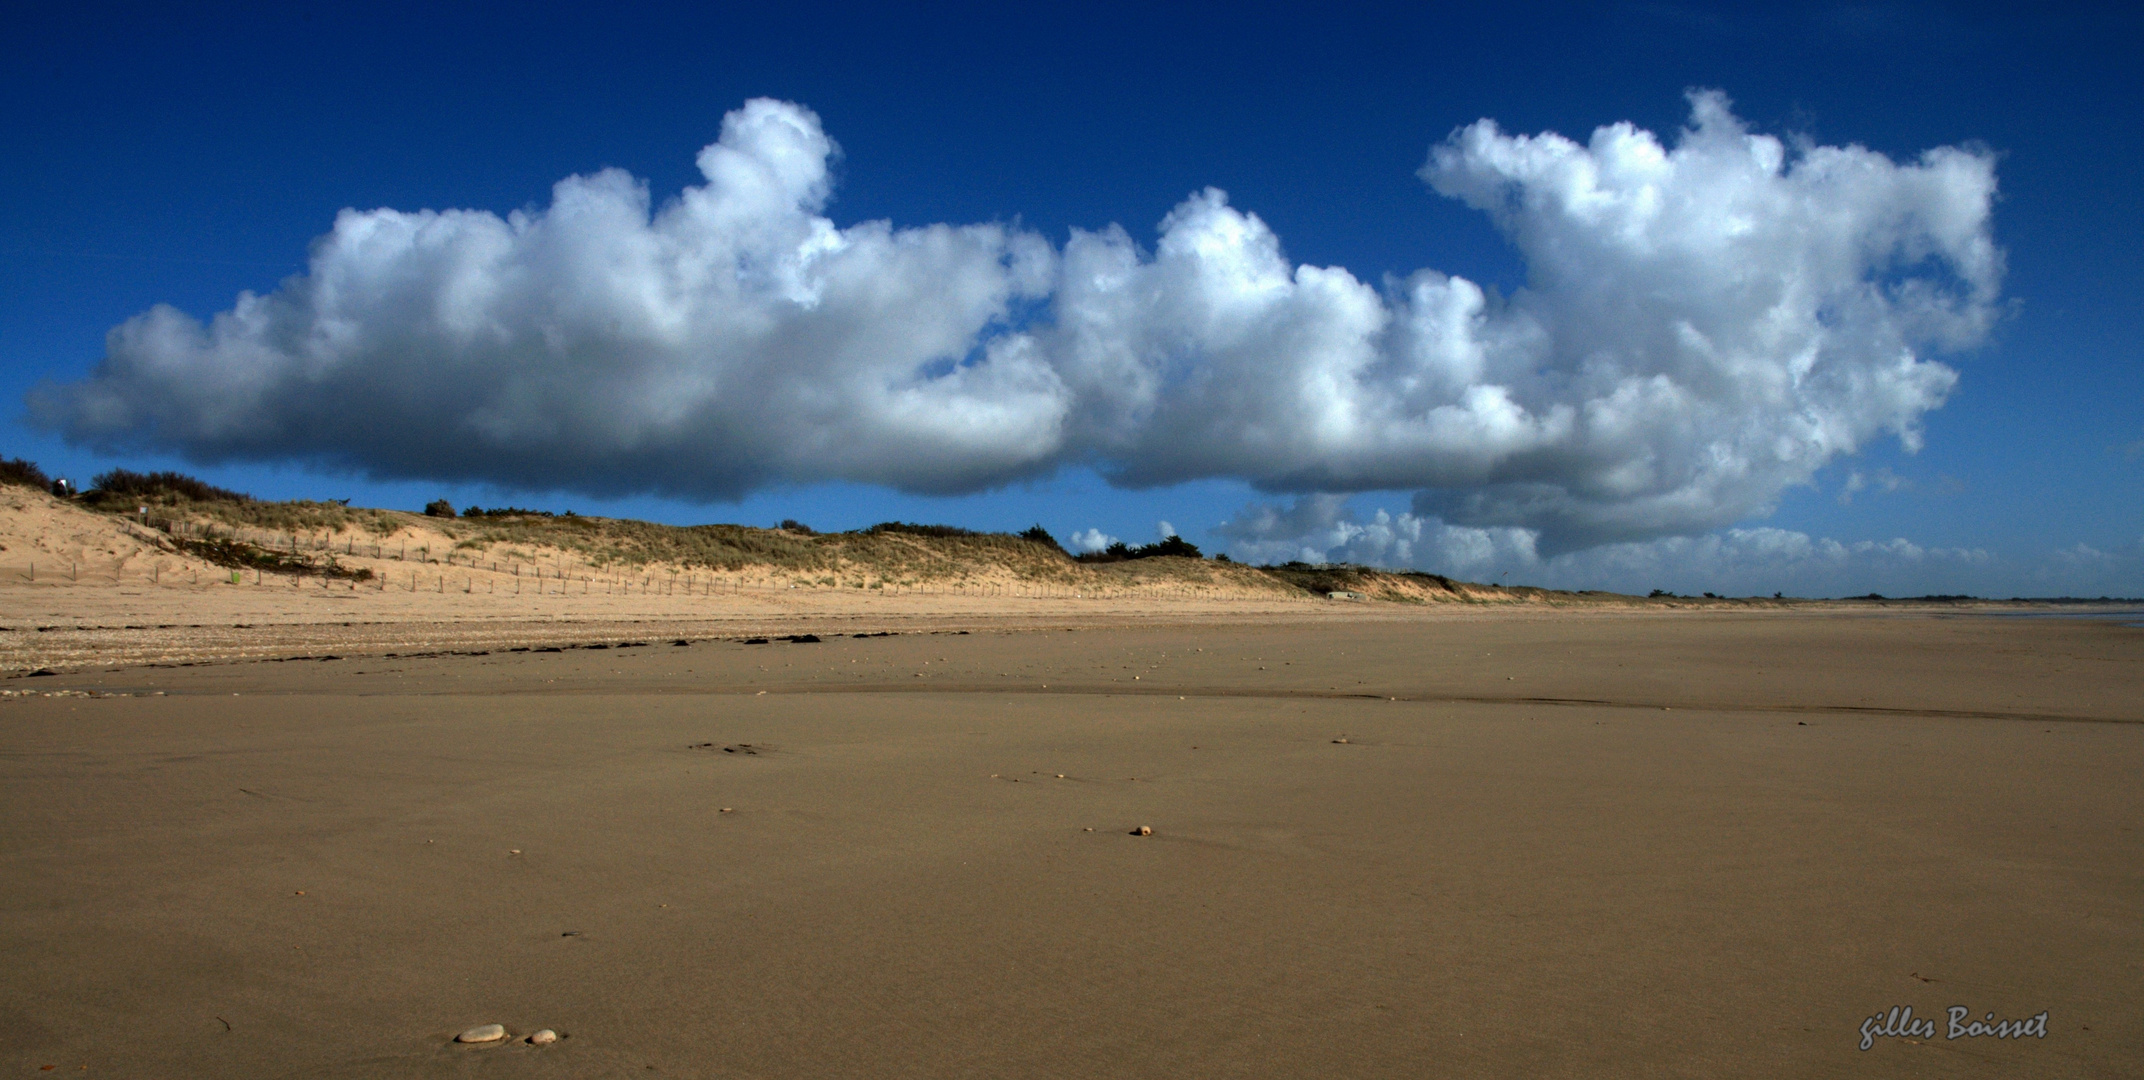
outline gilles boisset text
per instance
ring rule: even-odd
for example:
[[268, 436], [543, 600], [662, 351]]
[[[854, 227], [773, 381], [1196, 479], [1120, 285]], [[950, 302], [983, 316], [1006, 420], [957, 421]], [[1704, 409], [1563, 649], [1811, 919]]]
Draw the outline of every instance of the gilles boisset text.
[[[1947, 1039], [1993, 1036], [1999, 1038], [2046, 1037], [2048, 1012], [2043, 1011], [2035, 1016], [2023, 1019], [1995, 1021], [1993, 1012], [1985, 1013], [1985, 1021], [1965, 1021], [1971, 1010], [1963, 1005], [1948, 1008]], [[1912, 1006], [1894, 1006], [1885, 1014], [1878, 1014], [1865, 1019], [1860, 1028], [1861, 1040], [1858, 1049], [1869, 1050], [1878, 1037], [1899, 1037], [1933, 1039], [1937, 1033], [1937, 1022], [1926, 1018], [1914, 1019]]]

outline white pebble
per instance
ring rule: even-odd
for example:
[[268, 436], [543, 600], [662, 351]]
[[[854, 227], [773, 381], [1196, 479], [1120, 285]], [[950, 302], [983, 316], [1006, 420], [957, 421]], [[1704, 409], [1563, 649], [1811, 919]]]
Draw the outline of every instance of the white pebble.
[[539, 1046], [548, 1045], [557, 1041], [560, 1036], [554, 1030], [546, 1028], [536, 1032], [527, 1039], [530, 1044]]
[[1150, 826], [1142, 825], [1131, 831], [1132, 835], [1143, 836], [1151, 836], [1153, 831]]
[[507, 1033], [502, 1024], [493, 1023], [470, 1028], [456, 1036], [455, 1041], [462, 1043], [482, 1043], [495, 1042], [506, 1038]]

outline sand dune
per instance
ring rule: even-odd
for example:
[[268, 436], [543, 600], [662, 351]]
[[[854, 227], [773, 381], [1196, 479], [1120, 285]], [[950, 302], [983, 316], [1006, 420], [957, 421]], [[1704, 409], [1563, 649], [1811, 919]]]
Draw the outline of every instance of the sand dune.
[[[728, 527], [744, 546], [676, 549], [676, 529], [632, 523], [532, 520], [504, 524], [305, 504], [146, 504], [138, 520], [16, 486], [0, 489], [0, 672], [394, 652], [785, 632], [808, 623], [866, 630], [956, 628], [986, 620], [1007, 625], [1055, 626], [1188, 619], [1395, 617], [1388, 604], [1344, 605], [1254, 568], [1176, 558], [1090, 566], [1006, 537], [812, 536]], [[1411, 603], [1602, 603], [1594, 598], [1384, 575], [1376, 584], [1379, 595]], [[199, 556], [203, 540], [229, 543], [252, 560], [288, 559], [297, 571], [219, 565]], [[283, 514], [335, 526], [279, 532], [248, 522]], [[653, 548], [635, 530], [656, 530]]]
[[[1269, 620], [1368, 622], [1466, 617], [1483, 608], [1523, 608], [1571, 615], [1637, 608], [1801, 612], [1831, 608], [1912, 610], [1913, 603], [1659, 599], [1493, 586], [1344, 567], [1276, 574], [1225, 562], [1168, 558], [1095, 566], [1003, 537], [808, 536], [727, 526], [745, 547], [715, 547], [686, 557], [631, 531], [691, 532], [630, 522], [601, 524], [627, 533], [586, 538], [560, 521], [474, 522], [329, 507], [334, 529], [277, 531], [218, 518], [231, 507], [156, 507], [140, 522], [21, 488], [0, 488], [0, 673], [361, 653], [478, 649], [780, 633], [821, 626], [867, 631]], [[290, 559], [302, 572], [218, 565], [195, 555], [203, 538], [235, 542], [250, 557]], [[1929, 609], [1955, 613], [2016, 605], [1947, 603]], [[1324, 589], [1344, 586], [1363, 599], [1331, 600]]]

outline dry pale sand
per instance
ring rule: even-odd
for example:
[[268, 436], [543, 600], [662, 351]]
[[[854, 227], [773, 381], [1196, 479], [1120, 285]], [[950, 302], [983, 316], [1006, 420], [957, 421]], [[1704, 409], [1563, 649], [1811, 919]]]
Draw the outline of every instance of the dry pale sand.
[[[2083, 620], [1822, 613], [1482, 613], [1461, 617], [1306, 622], [1281, 615], [1055, 629], [977, 621], [968, 633], [907, 633], [806, 644], [650, 639], [639, 648], [100, 670], [6, 682], [0, 726], [0, 1073], [136, 1077], [655, 1076], [739, 1077], [2132, 1076], [2144, 1058], [2143, 631]], [[2048, 1014], [2045, 1039], [1859, 1039], [1865, 1018], [1901, 1005], [1939, 1021], [1953, 1004], [2005, 1018]], [[455, 1032], [493, 1021], [518, 1037], [491, 1049], [452, 1044]], [[544, 1049], [517, 1040], [542, 1027], [567, 1036]]]

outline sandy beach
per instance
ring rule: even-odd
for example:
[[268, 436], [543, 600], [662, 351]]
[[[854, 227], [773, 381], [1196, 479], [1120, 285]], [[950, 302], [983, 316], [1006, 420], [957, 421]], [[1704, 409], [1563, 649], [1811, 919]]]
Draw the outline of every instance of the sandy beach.
[[[1505, 612], [1343, 618], [1194, 613], [1044, 627], [1037, 618], [964, 616], [876, 638], [813, 613], [775, 621], [820, 642], [674, 641], [668, 630], [639, 646], [389, 657], [102, 670], [8, 681], [0, 709], [0, 1068], [14, 1074], [271, 1077], [472, 1076], [2123, 1076], [2144, 1056], [2143, 947], [2144, 635], [2108, 621], [1898, 613]], [[2046, 1037], [1877, 1037], [1859, 1050], [1866, 1020], [1908, 1005], [1916, 1018], [2046, 1018]], [[457, 1045], [455, 1033], [492, 1022], [511, 1034], [495, 1045]]]
[[2016, 1080], [2144, 1080], [2144, 244], [2136, 131], [2144, 5], [1671, 4], [1589, 5], [1006, 5], [966, 8], [705, 4], [10, 8], [0, 387], [14, 407], [0, 454], [0, 1080]]

